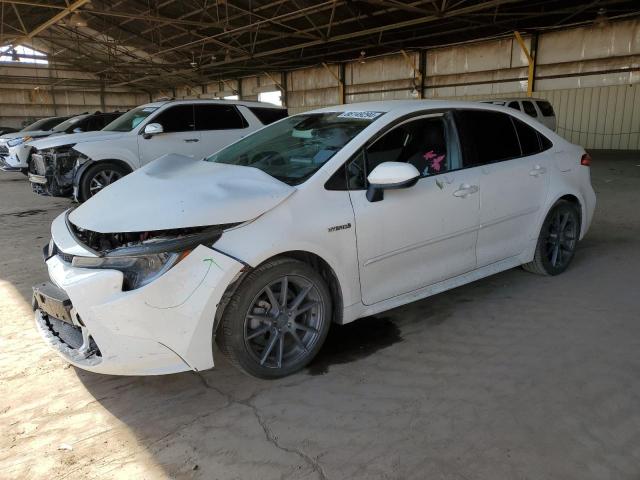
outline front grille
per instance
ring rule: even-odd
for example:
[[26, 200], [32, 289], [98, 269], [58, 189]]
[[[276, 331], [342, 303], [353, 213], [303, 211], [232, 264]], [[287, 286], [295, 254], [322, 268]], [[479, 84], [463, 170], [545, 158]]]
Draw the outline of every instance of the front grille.
[[5, 155], [9, 154], [9, 151], [7, 146], [5, 145], [0, 145], [0, 155]]
[[[80, 349], [83, 345], [83, 336], [81, 328], [70, 324], [51, 316], [45, 314], [43, 317], [45, 323], [50, 332], [68, 347], [74, 350]], [[101, 354], [100, 350], [92, 337], [89, 337], [89, 352], [86, 357], [94, 355], [101, 358]]]
[[54, 317], [48, 316], [46, 319], [51, 332], [72, 349], [78, 349], [83, 345], [83, 339], [82, 332], [80, 328], [60, 320]]

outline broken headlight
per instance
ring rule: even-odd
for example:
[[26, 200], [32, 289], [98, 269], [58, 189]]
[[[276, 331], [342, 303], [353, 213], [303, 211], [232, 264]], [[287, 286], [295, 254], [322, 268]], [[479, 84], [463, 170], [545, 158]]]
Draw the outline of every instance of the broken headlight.
[[189, 251], [183, 252], [170, 252], [145, 255], [102, 257], [74, 257], [72, 261], [72, 267], [89, 268], [112, 269], [121, 271], [124, 275], [123, 290], [133, 290], [148, 284], [163, 274], [175, 265], [187, 255]]
[[32, 137], [28, 136], [24, 136], [26, 137], [19, 137], [12, 139], [7, 142], [8, 147], [14, 147], [19, 145], [32, 139]]

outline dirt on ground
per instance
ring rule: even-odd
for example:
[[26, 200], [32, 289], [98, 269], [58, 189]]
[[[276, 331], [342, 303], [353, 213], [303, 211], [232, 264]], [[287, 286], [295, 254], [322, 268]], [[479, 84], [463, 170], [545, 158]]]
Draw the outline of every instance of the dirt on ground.
[[640, 479], [640, 223], [640, 155], [635, 152], [594, 152], [593, 182], [599, 198], [595, 220], [570, 269], [560, 277], [539, 277], [517, 269], [333, 330], [322, 352], [307, 370], [280, 381], [260, 381], [238, 372], [217, 355], [217, 368], [200, 374], [186, 373], [157, 377], [122, 377], [94, 375], [69, 366], [46, 346], [35, 330], [30, 304], [31, 286], [47, 278], [40, 251], [48, 241], [51, 220], [71, 204], [67, 200], [35, 196], [22, 174], [0, 174], [0, 479], [83, 479], [87, 478], [186, 479], [517, 479]]

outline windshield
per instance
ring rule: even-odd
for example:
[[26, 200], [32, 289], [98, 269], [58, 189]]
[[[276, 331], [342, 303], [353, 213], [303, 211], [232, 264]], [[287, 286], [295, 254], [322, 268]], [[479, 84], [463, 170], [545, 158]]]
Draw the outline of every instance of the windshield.
[[47, 118], [41, 119], [33, 123], [26, 127], [22, 130], [23, 132], [43, 130], [43, 131], [47, 131], [51, 129], [68, 118], [69, 117], [51, 117]]
[[90, 115], [78, 115], [80, 116], [73, 117], [55, 126], [53, 129], [54, 132], [60, 132], [65, 131], [82, 120], [88, 117]]
[[382, 113], [376, 112], [335, 112], [316, 114], [303, 114], [287, 118], [264, 128], [225, 148], [205, 160], [212, 162], [255, 167], [290, 185], [299, 184], [311, 176], [351, 140]]
[[129, 111], [107, 125], [102, 130], [104, 131], [129, 132], [138, 126], [142, 121], [159, 108], [160, 107], [155, 107], [141, 106]]

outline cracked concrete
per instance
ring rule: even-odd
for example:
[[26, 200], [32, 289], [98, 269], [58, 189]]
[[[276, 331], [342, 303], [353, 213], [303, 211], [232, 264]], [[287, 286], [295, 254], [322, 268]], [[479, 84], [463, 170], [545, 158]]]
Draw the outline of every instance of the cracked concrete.
[[[144, 478], [149, 479], [489, 479], [640, 479], [640, 337], [638, 279], [640, 268], [640, 216], [637, 212], [640, 188], [640, 157], [634, 153], [594, 152], [593, 176], [599, 204], [593, 229], [580, 247], [573, 267], [561, 277], [543, 278], [515, 269], [475, 283], [332, 331], [325, 349], [310, 369], [281, 381], [261, 381], [239, 373], [218, 356], [218, 369], [147, 378], [99, 376], [71, 368], [45, 346], [34, 328], [29, 302], [31, 287], [47, 275], [39, 252], [48, 239], [50, 220], [69, 204], [64, 200], [34, 196], [19, 174], [0, 174], [0, 440], [0, 479]], [[58, 449], [67, 443], [72, 450]]]

